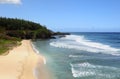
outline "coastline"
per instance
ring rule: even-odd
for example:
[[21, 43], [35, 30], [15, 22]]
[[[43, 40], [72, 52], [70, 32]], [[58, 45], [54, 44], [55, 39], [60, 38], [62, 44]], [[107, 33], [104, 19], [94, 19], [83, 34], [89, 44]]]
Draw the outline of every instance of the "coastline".
[[[39, 77], [43, 79], [49, 79], [46, 76], [48, 75], [46, 71], [44, 60], [44, 57], [36, 53], [33, 47], [32, 48], [32, 44], [30, 40], [23, 40], [21, 45], [17, 47], [15, 47], [11, 50], [10, 50], [8, 55], [4, 56], [0, 56], [0, 79], [38, 79], [38, 77], [37, 77], [35, 72], [36, 68], [40, 70], [39, 73], [39, 74], [43, 75]], [[41, 72], [41, 70], [43, 71], [45, 72]], [[39, 65], [36, 64], [40, 63], [39, 64]]]
[[46, 60], [44, 56], [42, 56], [32, 43], [31, 41], [31, 45], [32, 47], [34, 52], [39, 56], [38, 61], [36, 65], [34, 70], [34, 74], [36, 78], [37, 79], [53, 79], [53, 75], [49, 72], [49, 70], [46, 66]]

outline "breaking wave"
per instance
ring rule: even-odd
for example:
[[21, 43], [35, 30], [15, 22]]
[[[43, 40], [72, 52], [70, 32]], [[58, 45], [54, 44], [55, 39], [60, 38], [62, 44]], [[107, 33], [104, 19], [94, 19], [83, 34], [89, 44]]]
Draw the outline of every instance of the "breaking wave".
[[[84, 63], [74, 64], [70, 64], [71, 66], [71, 70], [74, 78], [75, 77], [89, 77], [87, 76], [92, 77], [93, 77], [93, 76], [99, 79], [100, 78], [108, 78], [109, 79], [118, 77], [119, 79], [120, 75], [120, 72], [119, 74], [120, 70], [120, 69], [115, 67], [106, 66], [98, 65], [91, 64], [87, 62], [82, 62]], [[108, 73], [109, 71], [109, 75]]]
[[62, 38], [57, 41], [53, 42], [50, 43], [51, 46], [62, 48], [74, 49], [78, 50], [89, 51], [87, 52], [101, 53], [115, 55], [120, 55], [120, 49], [115, 48], [108, 45], [96, 42], [94, 42], [90, 40], [85, 39], [84, 36], [72, 35], [67, 35], [67, 36]]

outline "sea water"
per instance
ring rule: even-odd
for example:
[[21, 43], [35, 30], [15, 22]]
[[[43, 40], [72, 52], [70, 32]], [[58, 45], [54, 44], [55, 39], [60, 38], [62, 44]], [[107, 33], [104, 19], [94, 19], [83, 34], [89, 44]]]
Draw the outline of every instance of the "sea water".
[[64, 37], [55, 39], [45, 40], [37, 40], [33, 42], [33, 43], [35, 47], [39, 52], [41, 54], [46, 57], [46, 65], [49, 70], [53, 75], [55, 77], [52, 79], [120, 79], [120, 33], [81, 33], [77, 32], [75, 33], [71, 33], [71, 35], [67, 35]]

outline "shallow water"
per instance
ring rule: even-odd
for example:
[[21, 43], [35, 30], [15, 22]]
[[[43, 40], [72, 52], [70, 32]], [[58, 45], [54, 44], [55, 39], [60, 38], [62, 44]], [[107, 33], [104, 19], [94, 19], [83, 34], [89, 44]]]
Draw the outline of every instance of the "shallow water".
[[[72, 33], [72, 35], [68, 35], [65, 37], [56, 39], [48, 40], [37, 40], [33, 42], [33, 43], [38, 51], [40, 51], [39, 53], [46, 57], [46, 65], [48, 69], [54, 76], [54, 78], [52, 79], [119, 79], [120, 77], [120, 33]], [[39, 75], [41, 75], [40, 73]]]

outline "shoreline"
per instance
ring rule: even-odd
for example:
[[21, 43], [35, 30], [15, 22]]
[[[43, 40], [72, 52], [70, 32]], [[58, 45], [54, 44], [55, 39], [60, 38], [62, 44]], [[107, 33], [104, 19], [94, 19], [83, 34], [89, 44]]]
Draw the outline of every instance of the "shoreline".
[[39, 56], [38, 61], [34, 70], [34, 74], [36, 77], [36, 79], [53, 79], [53, 75], [49, 72], [49, 70], [46, 66], [46, 58], [40, 54], [41, 53], [37, 50], [31, 40], [31, 45], [33, 49], [34, 52]]
[[[44, 73], [40, 71], [38, 72], [43, 76], [38, 76], [43, 79], [49, 79], [46, 76], [48, 75], [46, 71], [47, 71], [44, 64], [45, 64], [44, 61], [45, 63], [44, 59], [45, 60], [43, 56], [39, 54], [38, 54], [35, 52], [33, 47], [32, 46], [32, 42], [29, 40], [24, 40], [20, 43], [23, 43], [19, 46], [15, 47], [11, 50], [10, 50], [8, 55], [4, 56], [0, 56], [0, 65], [1, 63], [0, 70], [0, 79], [38, 79], [35, 73], [36, 72], [35, 69], [37, 68], [44, 71], [46, 73]], [[39, 67], [38, 65], [39, 62]]]
[[33, 50], [37, 55], [42, 56], [42, 61], [43, 59], [44, 64], [46, 64], [46, 60], [44, 56], [40, 55], [39, 51], [37, 50], [31, 40], [30, 42], [31, 46]]

